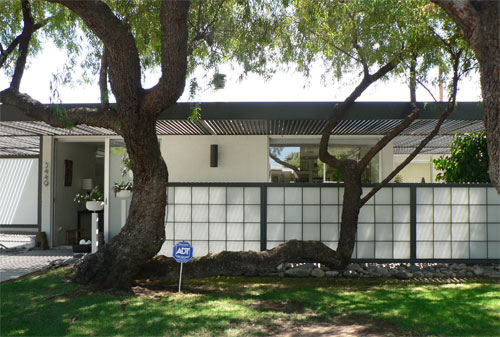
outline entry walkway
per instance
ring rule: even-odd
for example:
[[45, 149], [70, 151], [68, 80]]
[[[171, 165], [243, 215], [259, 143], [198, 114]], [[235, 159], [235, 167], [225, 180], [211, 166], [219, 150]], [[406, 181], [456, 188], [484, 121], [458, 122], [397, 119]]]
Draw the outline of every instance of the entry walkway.
[[72, 250], [68, 249], [51, 249], [49, 250], [37, 250], [13, 252], [2, 252], [0, 249], [0, 282], [2, 282], [27, 274], [37, 271], [45, 267], [55, 260], [64, 260], [72, 258]]

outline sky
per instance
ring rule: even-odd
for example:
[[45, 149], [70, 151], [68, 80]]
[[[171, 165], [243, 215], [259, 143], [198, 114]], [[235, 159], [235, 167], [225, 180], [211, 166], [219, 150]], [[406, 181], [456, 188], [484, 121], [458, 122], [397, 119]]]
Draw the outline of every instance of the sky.
[[[310, 78], [306, 79], [300, 74], [293, 71], [277, 73], [272, 79], [267, 81], [257, 75], [249, 75], [245, 80], [239, 81], [239, 72], [228, 65], [221, 65], [220, 72], [226, 74], [226, 85], [224, 89], [216, 90], [208, 89], [200, 93], [194, 100], [189, 98], [189, 91], [187, 87], [179, 102], [193, 101], [200, 102], [239, 102], [276, 101], [342, 101], [346, 98], [356, 85], [356, 74], [347, 77], [340, 83], [325, 85], [320, 82], [322, 70], [320, 66], [316, 66], [313, 70]], [[61, 70], [66, 58], [65, 52], [57, 49], [54, 45], [49, 45], [40, 56], [29, 59], [29, 67], [25, 72], [21, 85], [20, 91], [27, 94], [44, 103], [50, 103], [50, 82], [54, 74]], [[407, 86], [399, 81], [374, 83], [357, 101], [409, 101], [409, 91]], [[58, 87], [60, 98], [63, 103], [95, 103], [99, 101], [99, 92], [97, 84], [92, 85], [76, 85], [72, 87]], [[457, 98], [458, 101], [479, 101], [481, 96], [479, 78], [475, 77], [461, 82]], [[159, 78], [159, 73], [150, 73], [145, 78], [143, 86], [147, 88], [153, 86]], [[417, 101], [433, 101], [432, 97], [424, 90], [417, 90]], [[0, 77], [0, 88], [7, 88], [10, 80], [2, 73]], [[438, 90], [434, 87], [431, 92], [438, 98]], [[200, 71], [195, 74], [199, 79], [205, 75]]]

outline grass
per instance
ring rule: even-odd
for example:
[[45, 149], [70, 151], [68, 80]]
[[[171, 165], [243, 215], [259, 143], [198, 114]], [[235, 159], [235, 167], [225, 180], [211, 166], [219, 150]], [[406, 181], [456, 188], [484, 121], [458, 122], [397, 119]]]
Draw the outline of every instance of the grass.
[[497, 282], [486, 280], [476, 280], [459, 283], [422, 283], [396, 280], [255, 278], [225, 277], [183, 281], [184, 293], [176, 293], [176, 284], [150, 283], [134, 289], [134, 293], [98, 292], [67, 282], [71, 270], [66, 268], [0, 285], [0, 336], [70, 336], [74, 335], [153, 336], [167, 335], [172, 336], [192, 335], [203, 336], [226, 335], [270, 335], [285, 324], [305, 325], [331, 322], [334, 317], [347, 315], [361, 322], [369, 318], [393, 326], [402, 334], [415, 335], [473, 336], [500, 336], [500, 286]]

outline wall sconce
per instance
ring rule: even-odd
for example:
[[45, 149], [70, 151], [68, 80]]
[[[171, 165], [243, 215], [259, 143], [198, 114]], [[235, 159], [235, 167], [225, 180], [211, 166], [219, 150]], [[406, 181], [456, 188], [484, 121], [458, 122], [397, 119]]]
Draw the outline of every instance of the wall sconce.
[[211, 144], [210, 147], [210, 167], [217, 167], [218, 165], [218, 145], [216, 144]]
[[82, 190], [84, 190], [88, 191], [92, 190], [93, 186], [93, 179], [89, 178], [84, 178], [86, 179], [82, 179]]

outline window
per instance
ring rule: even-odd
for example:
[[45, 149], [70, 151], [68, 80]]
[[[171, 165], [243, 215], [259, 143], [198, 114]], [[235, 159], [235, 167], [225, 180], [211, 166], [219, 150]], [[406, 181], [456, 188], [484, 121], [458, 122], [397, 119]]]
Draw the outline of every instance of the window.
[[[269, 151], [270, 159], [270, 181], [273, 182], [341, 182], [343, 177], [339, 171], [323, 163], [319, 158], [319, 144], [272, 144]], [[329, 152], [339, 158], [344, 158], [360, 160], [371, 147], [367, 145], [336, 145], [329, 147]], [[363, 173], [362, 181], [367, 183], [379, 181], [379, 156], [376, 155]]]

